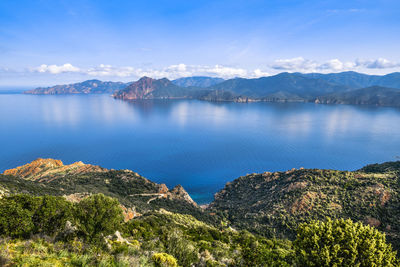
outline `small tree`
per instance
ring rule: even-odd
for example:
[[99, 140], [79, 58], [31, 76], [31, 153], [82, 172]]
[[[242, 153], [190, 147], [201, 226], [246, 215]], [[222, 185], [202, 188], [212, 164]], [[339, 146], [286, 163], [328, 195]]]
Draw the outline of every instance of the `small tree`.
[[294, 243], [297, 263], [301, 266], [392, 266], [396, 265], [396, 256], [392, 249], [391, 245], [386, 243], [385, 235], [372, 227], [363, 225], [362, 223], [355, 223], [350, 220], [346, 220], [342, 219], [333, 221], [329, 219], [326, 222], [316, 221], [301, 224], [298, 228], [297, 233], [297, 237]]
[[123, 212], [117, 199], [104, 196], [103, 194], [97, 194], [89, 197], [79, 202], [76, 206], [76, 217], [80, 225], [80, 229], [88, 239], [92, 240], [99, 237], [102, 234], [106, 235], [111, 234], [120, 228], [123, 222]]
[[34, 225], [31, 218], [33, 214], [29, 209], [24, 209], [20, 202], [14, 199], [9, 198], [5, 198], [0, 200], [0, 235], [8, 236], [13, 237], [28, 237], [32, 234], [34, 229]]
[[41, 202], [39, 206], [36, 210], [33, 216], [33, 221], [35, 225], [35, 232], [40, 233], [52, 234], [62, 229], [65, 225], [66, 221], [72, 219], [72, 203], [68, 202], [63, 197], [59, 197], [46, 195], [41, 198]]

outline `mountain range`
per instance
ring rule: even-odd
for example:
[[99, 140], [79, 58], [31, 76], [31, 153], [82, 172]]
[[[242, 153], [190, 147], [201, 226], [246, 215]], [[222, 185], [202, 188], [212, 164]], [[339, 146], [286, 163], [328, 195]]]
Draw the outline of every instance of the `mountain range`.
[[95, 80], [69, 85], [60, 85], [53, 87], [39, 88], [24, 93], [30, 94], [70, 94], [108, 93], [113, 94], [114, 98], [127, 100], [150, 99], [169, 99], [178, 98], [197, 99], [211, 101], [229, 101], [242, 102], [261, 101], [284, 102], [308, 102], [338, 104], [359, 104], [385, 106], [400, 106], [400, 73], [394, 73], [381, 76], [364, 74], [353, 72], [341, 72], [343, 73], [320, 74], [282, 73], [272, 76], [251, 79], [237, 78], [226, 80], [208, 77], [188, 77], [171, 81], [165, 78], [161, 79], [153, 79], [145, 76], [135, 82], [125, 83], [102, 82]]
[[209, 87], [215, 85], [224, 81], [224, 79], [220, 78], [209, 77], [203, 76], [194, 76], [192, 77], [186, 77], [177, 79], [172, 81], [175, 85], [183, 87], [197, 87], [204, 88]]
[[53, 87], [41, 87], [31, 90], [23, 92], [26, 94], [45, 94], [49, 95], [70, 94], [95, 94], [112, 93], [117, 90], [124, 89], [127, 85], [126, 83], [118, 82], [105, 82], [98, 80], [89, 80], [79, 83], [51, 86]]

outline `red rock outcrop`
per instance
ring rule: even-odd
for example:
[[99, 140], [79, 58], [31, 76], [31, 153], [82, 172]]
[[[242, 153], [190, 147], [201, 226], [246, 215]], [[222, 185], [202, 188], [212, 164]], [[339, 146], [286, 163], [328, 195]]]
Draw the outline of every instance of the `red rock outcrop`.
[[80, 161], [69, 165], [64, 165], [61, 160], [49, 159], [45, 159], [39, 158], [29, 163], [18, 167], [13, 169], [9, 169], [3, 172], [4, 175], [11, 175], [20, 177], [25, 179], [43, 181], [49, 181], [57, 177], [61, 177], [67, 175], [71, 175], [84, 173], [89, 172], [103, 172], [108, 171], [107, 169], [97, 166], [84, 163]]

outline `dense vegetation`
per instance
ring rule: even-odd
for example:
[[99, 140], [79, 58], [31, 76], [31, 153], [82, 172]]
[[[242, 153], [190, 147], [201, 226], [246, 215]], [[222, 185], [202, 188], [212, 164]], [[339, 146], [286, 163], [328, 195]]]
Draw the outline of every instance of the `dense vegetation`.
[[[43, 195], [68, 196], [74, 200], [78, 200], [82, 197], [87, 195], [100, 193], [118, 199], [120, 203], [127, 207], [134, 208], [136, 212], [140, 213], [161, 208], [174, 212], [189, 214], [207, 221], [213, 220], [213, 216], [208, 216], [203, 213], [199, 207], [184, 198], [187, 193], [179, 186], [169, 191], [166, 186], [152, 182], [136, 173], [128, 170], [108, 170], [97, 166], [81, 164], [61, 165], [57, 166], [52, 159], [38, 159], [17, 169], [19, 173], [13, 173], [7, 170], [5, 173], [14, 175], [0, 175], [0, 194], [6, 194], [27, 193], [35, 195]], [[180, 188], [183, 192], [176, 190]]]
[[[162, 209], [124, 222], [120, 205], [117, 200], [100, 194], [90, 196], [77, 203], [70, 203], [62, 197], [46, 196], [37, 197], [23, 194], [17, 194], [0, 199], [0, 245], [0, 265], [12, 265], [61, 266], [65, 265], [80, 266], [94, 265], [103, 266], [266, 266], [288, 266], [296, 264], [303, 266], [320, 266], [323, 261], [327, 267], [334, 263], [349, 263], [348, 266], [354, 266], [361, 261], [361, 266], [369, 266], [374, 262], [380, 266], [392, 266], [396, 264], [395, 254], [385, 240], [385, 236], [371, 227], [354, 224], [350, 221], [341, 221], [313, 222], [309, 224], [301, 224], [296, 241], [269, 239], [252, 234], [246, 231], [237, 231], [223, 225], [217, 227], [200, 221], [189, 215], [172, 213]], [[315, 253], [319, 249], [323, 249], [325, 253]], [[349, 252], [349, 247], [358, 250]], [[345, 236], [340, 235], [344, 231]]]
[[[267, 261], [279, 263], [289, 262], [293, 254], [290, 241], [269, 240], [255, 236], [247, 232], [238, 232], [223, 226], [216, 227], [200, 221], [189, 215], [173, 213], [163, 210], [155, 211], [129, 221], [124, 222], [120, 205], [117, 200], [99, 194], [90, 196], [77, 203], [70, 203], [62, 197], [46, 196], [37, 197], [29, 195], [19, 194], [6, 197], [0, 200], [0, 235], [4, 238], [10, 237], [14, 239], [3, 239], [0, 244], [2, 248], [0, 257], [3, 263], [18, 264], [42, 264], [46, 263], [69, 264], [80, 266], [83, 262], [95, 265], [99, 264], [128, 265], [140, 262], [144, 264], [165, 266], [164, 261], [173, 266], [175, 261], [181, 266], [189, 266], [193, 264], [201, 266], [251, 265], [255, 262], [261, 263]], [[255, 249], [263, 254], [254, 253]], [[123, 232], [123, 237], [116, 231]]]
[[292, 170], [285, 172], [254, 174], [239, 178], [225, 186], [206, 210], [202, 210], [192, 201], [183, 188], [178, 186], [172, 190], [150, 181], [131, 171], [117, 171], [80, 163], [63, 165], [61, 161], [39, 159], [29, 164], [7, 171], [0, 177], [0, 264], [18, 265], [79, 266], [89, 265], [112, 266], [331, 266], [337, 265], [358, 266], [393, 266], [397, 264], [394, 249], [399, 249], [400, 187], [400, 162], [369, 165], [355, 172], [312, 169]]
[[360, 223], [354, 223], [350, 220], [343, 220], [343, 219], [332, 221], [329, 218], [326, 222], [316, 221], [301, 224], [297, 232], [297, 237], [294, 243], [294, 247], [296, 252], [296, 261], [298, 265], [303, 266], [392, 266], [396, 264], [396, 253], [392, 251], [391, 245], [386, 243], [385, 236], [373, 227], [367, 226]]
[[366, 105], [385, 106], [400, 107], [400, 89], [389, 88], [377, 86], [371, 86], [373, 87], [364, 88], [350, 91], [346, 92], [341, 92], [328, 95], [317, 98], [316, 102], [320, 103], [331, 104], [355, 104]]
[[400, 246], [400, 227], [399, 223], [400, 219], [400, 162], [393, 162], [380, 165], [372, 165], [355, 172], [313, 169], [304, 169], [281, 172], [257, 174], [253, 174], [239, 178], [232, 182], [227, 184], [223, 190], [216, 194], [215, 201], [210, 204], [209, 211], [215, 212], [217, 217], [223, 218], [231, 223], [233, 227], [240, 229], [246, 229], [268, 237], [288, 238], [293, 239], [300, 223], [312, 220], [322, 220], [326, 217], [350, 219], [374, 226], [387, 234], [389, 239], [398, 250]]

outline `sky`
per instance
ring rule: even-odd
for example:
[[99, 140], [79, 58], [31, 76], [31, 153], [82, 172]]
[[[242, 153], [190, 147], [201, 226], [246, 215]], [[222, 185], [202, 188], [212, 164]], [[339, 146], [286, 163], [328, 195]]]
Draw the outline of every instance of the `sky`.
[[331, 72], [354, 71], [371, 74], [383, 74], [400, 71], [400, 0], [309, 0], [305, 1], [291, 0], [194, 0], [177, 1], [173, 0], [142, 1], [102, 0], [0, 0], [0, 86], [43, 86], [94, 79], [117, 81], [132, 81], [144, 76], [172, 79], [189, 76], [207, 76], [227, 78], [242, 77], [253, 78], [285, 72]]

